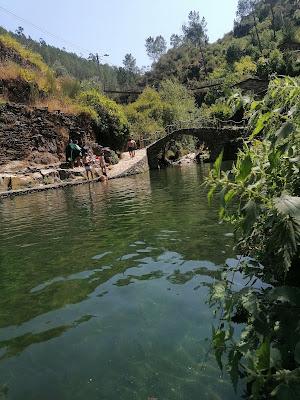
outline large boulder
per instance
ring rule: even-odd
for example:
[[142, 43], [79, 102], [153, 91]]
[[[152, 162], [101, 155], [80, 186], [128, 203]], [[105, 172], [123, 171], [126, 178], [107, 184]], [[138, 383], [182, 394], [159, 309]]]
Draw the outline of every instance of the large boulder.
[[0, 177], [0, 192], [3, 192], [11, 190], [11, 176], [7, 174], [1, 174]]

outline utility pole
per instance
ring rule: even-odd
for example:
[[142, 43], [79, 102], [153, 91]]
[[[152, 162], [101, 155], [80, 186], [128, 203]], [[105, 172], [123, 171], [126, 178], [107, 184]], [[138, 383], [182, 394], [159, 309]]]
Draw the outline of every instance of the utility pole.
[[[96, 63], [98, 67], [99, 79], [100, 83], [101, 81], [101, 74], [100, 61], [100, 57], [98, 53], [95, 54], [96, 59]], [[103, 55], [103, 57], [107, 57], [110, 55], [106, 53], [106, 54]], [[105, 84], [103, 84], [103, 88], [105, 92]]]

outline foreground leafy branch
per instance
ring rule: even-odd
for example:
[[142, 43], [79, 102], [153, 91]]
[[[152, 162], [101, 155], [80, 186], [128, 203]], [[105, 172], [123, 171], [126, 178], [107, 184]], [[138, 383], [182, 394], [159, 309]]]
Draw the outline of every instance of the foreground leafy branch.
[[[300, 80], [287, 77], [282, 79], [274, 79], [264, 100], [260, 102], [254, 102], [247, 108], [252, 130], [251, 142], [245, 142], [231, 171], [221, 171], [222, 153], [218, 158], [207, 180], [210, 190], [208, 196], [209, 202], [217, 192], [220, 199], [220, 218], [234, 224], [237, 251], [243, 255], [234, 267], [224, 269], [224, 280], [215, 284], [211, 291], [210, 305], [215, 308], [220, 321], [218, 327], [213, 329], [213, 345], [220, 368], [225, 363], [236, 389], [239, 378], [246, 379], [249, 398], [256, 399], [271, 399], [300, 398], [300, 209], [300, 106]], [[245, 281], [242, 289], [234, 284], [237, 273]], [[241, 334], [237, 334], [236, 322], [245, 324]]]

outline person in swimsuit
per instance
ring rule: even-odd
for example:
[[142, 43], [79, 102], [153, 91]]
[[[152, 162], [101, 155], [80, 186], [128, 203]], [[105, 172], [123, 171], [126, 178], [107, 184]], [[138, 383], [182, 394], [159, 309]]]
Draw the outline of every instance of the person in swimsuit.
[[135, 140], [132, 139], [134, 138], [129, 138], [128, 142], [127, 143], [127, 149], [131, 158], [135, 157], [136, 144]]
[[83, 158], [83, 162], [87, 176], [88, 181], [89, 179], [89, 174], [91, 174], [91, 178], [94, 179], [94, 177], [92, 167], [92, 159], [89, 154], [85, 154]]
[[106, 164], [103, 149], [100, 153], [99, 157], [98, 158], [101, 170], [102, 170], [102, 174], [106, 177], [107, 177], [107, 168]]

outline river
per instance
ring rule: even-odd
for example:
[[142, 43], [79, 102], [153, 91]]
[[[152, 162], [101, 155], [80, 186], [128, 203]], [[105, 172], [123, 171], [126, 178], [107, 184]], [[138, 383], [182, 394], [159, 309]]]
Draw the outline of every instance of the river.
[[220, 279], [220, 265], [227, 259], [232, 257], [232, 236], [228, 226], [218, 223], [217, 204], [209, 208], [207, 202], [207, 191], [201, 184], [209, 166], [177, 168], [111, 181], [107, 185], [91, 184], [7, 199], [0, 202], [0, 386], [0, 398], [19, 400], [153, 400], [232, 400], [237, 398], [226, 375], [222, 375], [210, 350], [211, 326], [213, 322], [212, 312], [207, 303], [209, 287], [216, 280]]

